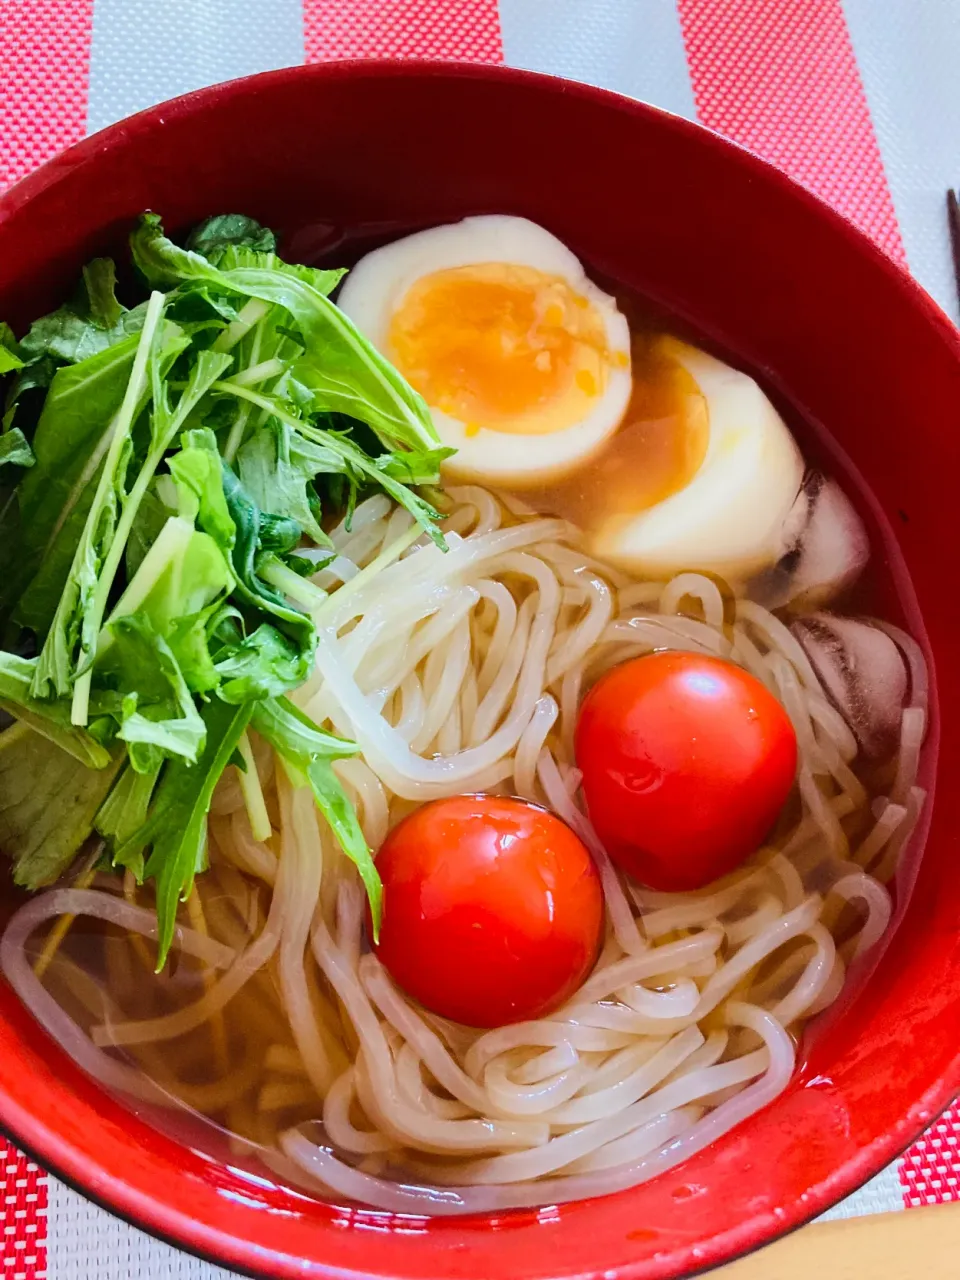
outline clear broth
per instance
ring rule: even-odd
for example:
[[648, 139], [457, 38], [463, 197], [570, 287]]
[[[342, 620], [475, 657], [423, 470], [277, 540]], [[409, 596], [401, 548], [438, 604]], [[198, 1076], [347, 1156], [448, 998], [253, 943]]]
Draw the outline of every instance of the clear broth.
[[[125, 1054], [179, 1098], [190, 1115], [137, 1104], [133, 1108], [151, 1123], [259, 1182], [266, 1171], [255, 1155], [272, 1147], [278, 1132], [316, 1117], [318, 1099], [303, 1075], [287, 1068], [298, 1054], [280, 1005], [278, 963], [276, 956], [214, 1021], [163, 1045]], [[616, 289], [621, 305], [630, 317], [637, 385], [624, 426], [581, 474], [518, 494], [532, 507], [588, 526], [602, 504], [604, 512], [641, 509], [660, 500], [695, 471], [706, 447], [706, 424], [696, 388], [677, 366], [656, 357], [655, 338], [662, 333], [697, 342], [683, 326], [665, 319], [656, 307]], [[74, 925], [47, 975], [46, 984], [87, 1031], [104, 1017], [82, 993], [82, 972], [107, 986], [119, 1017], [140, 1019], [166, 1014], [193, 1002], [203, 991], [202, 978], [190, 961], [175, 962], [159, 978], [153, 974], [154, 946], [110, 927], [83, 921]], [[871, 532], [872, 557], [862, 578], [837, 604], [845, 612], [878, 614], [917, 632], [908, 594], [899, 590], [908, 580], [892, 531], [862, 481], [830, 436], [804, 419], [776, 393], [772, 396], [810, 462], [840, 477]], [[219, 936], [247, 928], [234, 894], [209, 874], [198, 881], [205, 914], [230, 927], [211, 930]], [[224, 1101], [211, 1101], [211, 1094], [224, 1076], [247, 1083]], [[336, 1019], [340, 1015], [334, 999], [314, 982], [310, 999]], [[261, 924], [266, 908], [263, 890], [236, 871], [254, 901]], [[341, 1019], [343, 1062], [355, 1048], [346, 1018]], [[322, 254], [288, 248], [288, 257], [307, 261], [329, 256], [329, 240]], [[2, 895], [4, 918], [24, 897], [13, 889]], [[845, 1008], [856, 995], [857, 982], [840, 997]], [[278, 1175], [282, 1183], [298, 1181], [288, 1169]], [[641, 480], [635, 474], [640, 456], [647, 466]], [[832, 1021], [839, 1011], [839, 1004], [826, 1015]], [[880, 779], [864, 776], [863, 780], [874, 786]], [[920, 854], [914, 839], [911, 858]], [[43, 942], [34, 940], [37, 955]]]

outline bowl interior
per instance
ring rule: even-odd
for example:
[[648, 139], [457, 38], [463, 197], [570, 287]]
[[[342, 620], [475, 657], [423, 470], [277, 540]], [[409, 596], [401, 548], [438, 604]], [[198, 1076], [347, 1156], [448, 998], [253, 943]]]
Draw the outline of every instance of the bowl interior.
[[[852, 482], [848, 456], [867, 485], [876, 547], [917, 631], [921, 614], [937, 671], [940, 707], [960, 706], [954, 649], [960, 609], [952, 578], [950, 522], [960, 464], [960, 340], [943, 314], [852, 227], [758, 160], [686, 122], [594, 90], [500, 69], [345, 65], [275, 73], [200, 92], [116, 126], [67, 153], [0, 199], [0, 316], [18, 327], [60, 302], [86, 258], [121, 249], [131, 219], [145, 208], [157, 209], [174, 232], [215, 211], [245, 211], [280, 231], [288, 257], [307, 261], [352, 256], [356, 244], [477, 212], [508, 211], [544, 223], [600, 272], [651, 298], [727, 357], [760, 374], [771, 389], [837, 443], [832, 462]], [[647, 1185], [608, 1199], [491, 1219], [427, 1220], [325, 1206], [173, 1140], [104, 1095], [55, 1049], [6, 987], [0, 987], [0, 1121], [36, 1154], [89, 1194], [150, 1229], [235, 1267], [271, 1274], [406, 1277], [674, 1276], [723, 1260], [819, 1212], [891, 1160], [960, 1088], [960, 885], [954, 872], [960, 845], [960, 800], [948, 782], [960, 762], [960, 723], [935, 719], [926, 760], [929, 782], [938, 745], [941, 785], [915, 890], [899, 927], [864, 993], [816, 1036], [803, 1071], [783, 1097], [699, 1156]]]

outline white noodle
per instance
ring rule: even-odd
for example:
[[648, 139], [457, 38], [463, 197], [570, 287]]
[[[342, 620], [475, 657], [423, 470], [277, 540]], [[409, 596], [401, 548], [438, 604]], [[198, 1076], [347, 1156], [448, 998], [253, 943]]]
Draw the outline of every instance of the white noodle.
[[[212, 847], [224, 885], [243, 880], [236, 868], [273, 890], [266, 922], [240, 952], [182, 928], [179, 946], [222, 970], [201, 999], [162, 1017], [131, 1021], [104, 999], [105, 1022], [87, 1037], [40, 986], [26, 958], [26, 941], [38, 924], [63, 912], [85, 911], [151, 937], [153, 914], [104, 893], [56, 890], [19, 911], [2, 940], [3, 970], [51, 1032], [86, 1069], [114, 1087], [155, 1099], [164, 1093], [101, 1046], [161, 1042], [199, 1027], [270, 963], [295, 1048], [273, 1044], [258, 1097], [263, 1109], [308, 1105], [313, 1088], [317, 1124], [283, 1133], [268, 1161], [287, 1161], [300, 1183], [397, 1213], [481, 1213], [608, 1194], [658, 1175], [703, 1148], [782, 1092], [794, 1070], [794, 1043], [808, 1018], [837, 999], [848, 961], [874, 947], [888, 928], [892, 907], [886, 888], [924, 802], [917, 780], [926, 721], [927, 676], [920, 646], [896, 628], [878, 622], [904, 653], [912, 677], [889, 795], [869, 795], [856, 770], [857, 742], [788, 626], [752, 600], [728, 597], [705, 575], [685, 572], [669, 583], [637, 582], [583, 554], [570, 526], [470, 484], [449, 490], [446, 555], [415, 532], [407, 515], [378, 494], [331, 533], [337, 557], [314, 577], [332, 595], [318, 608], [318, 669], [293, 697], [314, 719], [358, 741], [360, 755], [335, 764], [372, 848], [416, 803], [469, 790], [497, 789], [545, 803], [579, 835], [593, 856], [605, 891], [606, 935], [595, 969], [565, 1006], [544, 1017], [483, 1032], [457, 1026], [419, 1008], [396, 987], [364, 942], [364, 898], [357, 873], [319, 824], [309, 794], [278, 781], [279, 838], [263, 845], [253, 841], [233, 769], [215, 796]], [[580, 702], [595, 680], [619, 661], [661, 648], [716, 654], [742, 664], [783, 701], [797, 732], [800, 758], [792, 824], [732, 875], [697, 892], [673, 895], [623, 883], [583, 809], [572, 739]], [[323, 1025], [310, 989], [320, 983], [360, 1050], [332, 1058], [340, 1029]], [[244, 914], [258, 922], [257, 894], [251, 892]]]
[[[105, 1085], [138, 1098], [163, 1103], [172, 1101], [169, 1093], [127, 1064], [109, 1056], [89, 1038], [46, 990], [34, 972], [26, 948], [29, 938], [40, 924], [66, 914], [91, 916], [152, 939], [157, 937], [156, 914], [98, 890], [56, 889], [27, 903], [14, 915], [0, 939], [0, 968], [10, 984], [45, 1029], [82, 1068]], [[174, 944], [186, 953], [204, 960], [212, 966], [227, 967], [235, 955], [231, 949], [191, 929], [180, 927], [175, 931]]]

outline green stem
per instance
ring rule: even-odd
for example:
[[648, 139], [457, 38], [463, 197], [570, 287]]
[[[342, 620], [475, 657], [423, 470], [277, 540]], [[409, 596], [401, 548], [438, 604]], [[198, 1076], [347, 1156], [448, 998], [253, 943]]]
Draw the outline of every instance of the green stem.
[[243, 307], [234, 321], [229, 324], [212, 346], [212, 350], [216, 352], [229, 352], [266, 314], [270, 308], [270, 304], [256, 298], [251, 298]]
[[269, 397], [230, 381], [219, 380], [213, 384], [212, 390], [226, 393], [237, 397], [263, 409], [270, 415], [300, 431], [308, 424], [286, 412]]
[[263, 361], [258, 364], [252, 364], [227, 380], [234, 386], [248, 386], [263, 382], [275, 377], [284, 372], [287, 364], [277, 357]]
[[341, 586], [328, 598], [339, 605], [346, 597], [352, 594], [395, 561], [420, 537], [423, 531], [415, 522], [411, 527], [380, 552], [377, 557]]
[[326, 603], [329, 594], [296, 573], [278, 560], [274, 560], [259, 570], [259, 575], [265, 582], [286, 594], [290, 599], [301, 605], [309, 611]]
[[124, 505], [120, 520], [99, 578], [94, 599], [94, 609], [98, 618], [98, 642], [96, 653], [100, 653], [102, 646], [102, 631], [100, 627], [109, 594], [111, 589], [130, 535], [135, 517], [148, 486], [175, 432], [176, 426], [162, 442], [162, 447], [154, 447], [148, 454], [143, 467]]
[[[123, 449], [129, 437], [137, 407], [146, 385], [147, 364], [154, 337], [162, 317], [165, 300], [163, 293], [154, 291], [149, 298], [140, 339], [122, 403], [117, 415], [110, 444], [86, 526], [92, 531], [101, 514], [108, 493], [116, 478], [116, 472]], [[87, 725], [92, 671], [90, 665], [92, 654], [89, 650], [95, 646], [109, 589], [101, 593], [101, 574], [90, 615], [83, 619], [80, 651], [77, 664], [78, 670], [87, 665], [75, 682], [71, 710], [71, 723], [82, 726]], [[75, 564], [84, 551], [85, 536], [77, 550]]]
[[310, 786], [309, 777], [294, 763], [281, 754], [281, 763], [291, 785], [296, 790], [301, 790]]
[[[239, 449], [242, 444], [251, 409], [249, 402], [244, 401], [240, 408], [236, 419], [232, 425], [223, 455], [228, 465], [232, 465]], [[255, 330], [251, 343], [251, 360], [255, 365], [258, 360], [261, 344], [262, 331], [259, 327]]]
[[245, 730], [238, 743], [238, 749], [245, 765], [245, 770], [238, 770], [241, 789], [244, 799], [253, 838], [262, 843], [272, 835], [272, 827], [262, 789], [256, 764], [248, 735]]

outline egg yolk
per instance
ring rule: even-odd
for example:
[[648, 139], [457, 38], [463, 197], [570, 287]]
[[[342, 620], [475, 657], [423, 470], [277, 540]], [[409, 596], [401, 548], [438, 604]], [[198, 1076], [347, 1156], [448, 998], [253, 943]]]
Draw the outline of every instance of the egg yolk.
[[587, 298], [577, 293], [566, 280], [527, 266], [487, 263], [437, 271], [416, 281], [392, 315], [387, 347], [392, 361], [432, 408], [464, 423], [469, 435], [484, 429], [526, 435], [545, 434], [569, 428], [588, 416], [605, 390], [611, 367], [627, 367], [627, 353], [609, 351], [603, 317]]
[[694, 379], [670, 354], [670, 343], [654, 335], [637, 334], [632, 345], [632, 397], [619, 429], [591, 459], [589, 465], [556, 482], [523, 494], [528, 502], [567, 518], [587, 531], [594, 530], [614, 517], [631, 518], [686, 487], [702, 465], [709, 441], [709, 415], [706, 402]]

